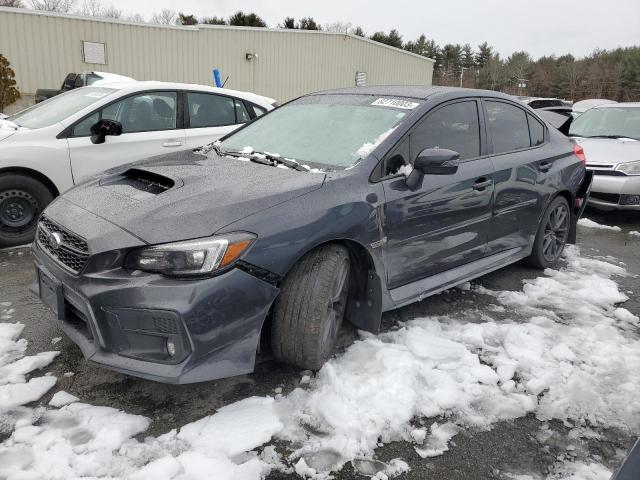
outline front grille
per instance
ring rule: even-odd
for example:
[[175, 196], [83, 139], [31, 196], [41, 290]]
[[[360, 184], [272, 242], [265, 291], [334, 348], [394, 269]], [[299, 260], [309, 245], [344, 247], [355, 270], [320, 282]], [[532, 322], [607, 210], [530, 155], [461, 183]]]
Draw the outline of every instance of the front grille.
[[618, 194], [607, 193], [595, 192], [592, 191], [589, 196], [593, 199], [615, 204], [618, 204], [620, 200], [620, 195]]
[[[43, 216], [38, 224], [37, 238], [39, 246], [51, 257], [75, 273], [79, 273], [85, 266], [89, 257], [89, 250], [86, 240], [56, 224], [49, 219]], [[53, 237], [57, 233], [60, 240], [59, 245]]]

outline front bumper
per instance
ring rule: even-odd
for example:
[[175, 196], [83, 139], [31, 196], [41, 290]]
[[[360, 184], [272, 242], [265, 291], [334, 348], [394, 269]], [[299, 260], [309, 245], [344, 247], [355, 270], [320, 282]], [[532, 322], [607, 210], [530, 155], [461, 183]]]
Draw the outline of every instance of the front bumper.
[[[215, 277], [186, 280], [168, 278], [161, 275], [130, 271], [119, 268], [92, 269], [91, 261], [82, 273], [74, 274], [56, 261], [36, 242], [32, 246], [38, 278], [33, 290], [53, 308], [62, 329], [80, 348], [85, 358], [94, 363], [123, 373], [166, 383], [193, 383], [249, 373], [253, 371], [262, 325], [278, 292], [277, 287], [237, 268]], [[170, 355], [169, 341], [174, 345], [174, 354]], [[102, 231], [110, 231], [104, 224]]]
[[606, 175], [598, 174], [594, 175], [591, 195], [589, 201], [589, 206], [602, 210], [640, 210], [640, 176], [614, 175]]

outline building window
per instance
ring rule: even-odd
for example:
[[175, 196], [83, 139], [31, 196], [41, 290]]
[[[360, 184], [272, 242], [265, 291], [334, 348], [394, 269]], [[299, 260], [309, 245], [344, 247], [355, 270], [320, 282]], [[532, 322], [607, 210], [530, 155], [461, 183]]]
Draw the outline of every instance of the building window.
[[107, 65], [106, 56], [106, 45], [102, 43], [83, 41], [82, 46], [83, 62], [85, 63]]

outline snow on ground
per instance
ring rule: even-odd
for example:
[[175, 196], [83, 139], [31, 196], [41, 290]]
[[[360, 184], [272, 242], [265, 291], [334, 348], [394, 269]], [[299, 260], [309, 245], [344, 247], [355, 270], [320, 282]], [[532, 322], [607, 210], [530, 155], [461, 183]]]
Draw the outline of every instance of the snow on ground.
[[611, 226], [600, 224], [587, 218], [583, 217], [578, 221], [578, 225], [582, 226], [582, 227], [599, 229], [606, 230], [614, 231], [618, 232], [621, 231], [621, 228], [617, 226]]
[[629, 235], [633, 236], [637, 236], [640, 237], [640, 231], [631, 231], [630, 230]]
[[[377, 479], [391, 478], [409, 468], [400, 458], [386, 464], [375, 460], [375, 449], [382, 443], [398, 440], [411, 441], [420, 457], [437, 456], [452, 448], [449, 441], [460, 431], [471, 428], [489, 428], [497, 421], [517, 418], [532, 412], [541, 420], [559, 419], [576, 426], [577, 437], [601, 427], [615, 427], [632, 432], [640, 432], [640, 402], [635, 388], [640, 382], [640, 343], [637, 333], [639, 318], [618, 305], [628, 299], [614, 279], [627, 273], [620, 265], [581, 256], [576, 246], [567, 248], [566, 267], [525, 282], [521, 291], [497, 292], [479, 288], [478, 293], [493, 296], [500, 305], [487, 311], [461, 310], [445, 317], [415, 318], [377, 336], [363, 333], [358, 341], [287, 395], [248, 398], [221, 408], [216, 413], [161, 436], [140, 441], [133, 437], [147, 429], [148, 419], [109, 408], [73, 403], [54, 409], [1, 406], [14, 417], [11, 437], [0, 446], [0, 477], [23, 477], [64, 478], [87, 475], [96, 477], [178, 479], [208, 478], [213, 470], [217, 479], [259, 479], [272, 469], [296, 472], [303, 477], [322, 479], [348, 462]], [[4, 388], [53, 377], [37, 377], [23, 383], [30, 370], [54, 359], [46, 356], [23, 357], [26, 341], [17, 339], [22, 329], [18, 324], [0, 324], [1, 356]], [[601, 480], [607, 471], [602, 465], [576, 462], [561, 465], [549, 480]], [[7, 394], [7, 398], [36, 399], [52, 386], [43, 387], [31, 396]], [[288, 449], [281, 457], [269, 443], [274, 438]], [[70, 399], [61, 394], [55, 404], [65, 404]], [[491, 316], [500, 313], [500, 321]]]

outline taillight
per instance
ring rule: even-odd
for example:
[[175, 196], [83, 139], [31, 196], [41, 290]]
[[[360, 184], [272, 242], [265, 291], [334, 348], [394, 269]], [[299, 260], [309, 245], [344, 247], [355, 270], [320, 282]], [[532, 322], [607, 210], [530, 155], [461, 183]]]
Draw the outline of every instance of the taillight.
[[574, 144], [573, 149], [574, 155], [578, 157], [578, 158], [582, 163], [586, 165], [586, 157], [583, 149], [580, 145]]

